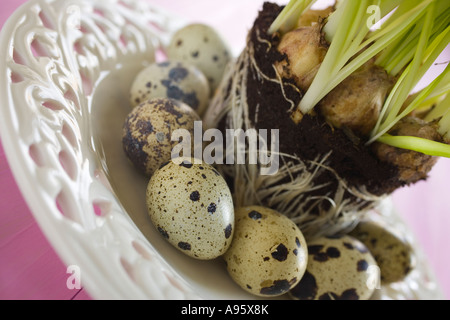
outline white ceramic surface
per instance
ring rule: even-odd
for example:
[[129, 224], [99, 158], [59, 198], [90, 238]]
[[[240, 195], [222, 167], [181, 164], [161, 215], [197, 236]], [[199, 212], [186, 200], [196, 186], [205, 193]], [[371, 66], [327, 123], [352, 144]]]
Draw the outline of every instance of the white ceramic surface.
[[[233, 283], [227, 274], [222, 260], [200, 261], [189, 258], [165, 242], [151, 224], [146, 212], [145, 203], [146, 179], [130, 166], [122, 151], [121, 132], [123, 122], [129, 111], [128, 90], [137, 71], [155, 59], [155, 52], [169, 40], [171, 34], [185, 23], [179, 18], [143, 2], [128, 0], [32, 0], [15, 12], [5, 25], [1, 32], [0, 87], [1, 110], [0, 127], [3, 144], [15, 177], [35, 217], [55, 249], [67, 265], [77, 265], [82, 272], [83, 285], [94, 299], [253, 299]], [[383, 297], [398, 298], [440, 298], [440, 293], [425, 263], [419, 265], [406, 282], [380, 291]], [[388, 201], [381, 211], [384, 218], [397, 223], [404, 232], [408, 232], [392, 211]]]

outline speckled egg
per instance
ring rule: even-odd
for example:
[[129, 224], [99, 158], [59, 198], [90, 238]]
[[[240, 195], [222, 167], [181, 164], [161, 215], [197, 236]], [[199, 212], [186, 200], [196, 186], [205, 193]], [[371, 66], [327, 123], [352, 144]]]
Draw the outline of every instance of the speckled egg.
[[180, 60], [196, 66], [205, 74], [209, 82], [212, 94], [218, 86], [223, 76], [226, 67], [231, 57], [230, 51], [222, 38], [216, 30], [209, 26], [204, 24], [191, 24], [175, 32], [167, 49], [167, 55], [169, 59]]
[[234, 208], [231, 193], [224, 179], [216, 169], [205, 163], [198, 164], [190, 159], [184, 158], [179, 158], [168, 162], [155, 172], [148, 183], [146, 198], [149, 215], [153, 223], [162, 236], [170, 243], [185, 254], [196, 259], [205, 260], [213, 259], [223, 255], [230, 245], [234, 231]]
[[194, 121], [198, 121], [201, 119], [194, 110], [187, 105], [179, 101], [165, 98], [158, 98], [144, 102], [133, 109], [126, 118], [123, 128], [122, 139], [122, 143], [124, 151], [129, 160], [134, 164], [136, 168], [146, 175], [149, 176], [164, 163], [171, 159], [171, 152], [173, 147], [179, 143], [178, 141], [171, 141], [173, 131], [179, 129], [186, 129], [193, 137], [194, 127]]
[[147, 100], [154, 98], [170, 98], [178, 100], [187, 104], [201, 116], [205, 110], [208, 104], [210, 96], [210, 91], [208, 81], [203, 73], [195, 66], [176, 61], [166, 61], [152, 64], [140, 71], [134, 80], [130, 90], [130, 102], [133, 107]]
[[304, 274], [307, 263], [307, 249], [304, 237], [298, 227], [287, 217], [269, 208], [256, 206], [238, 208], [235, 213], [235, 233], [231, 246], [224, 256], [230, 276], [243, 289], [257, 296], [266, 297], [275, 297], [286, 293], [298, 283]]
[[399, 235], [396, 234], [383, 225], [377, 222], [368, 220], [360, 222], [354, 230], [350, 234], [365, 244], [375, 259], [380, 269], [381, 283], [390, 283], [403, 280], [414, 267], [412, 256], [412, 249], [409, 243]]
[[373, 277], [380, 277], [377, 272], [378, 268], [374, 259], [364, 244], [352, 237], [348, 236], [331, 238], [325, 237], [309, 241], [308, 244], [308, 263], [306, 272], [299, 284], [294, 288], [290, 292], [291, 297], [297, 300], [366, 300], [370, 298], [377, 286], [378, 281], [374, 281]]

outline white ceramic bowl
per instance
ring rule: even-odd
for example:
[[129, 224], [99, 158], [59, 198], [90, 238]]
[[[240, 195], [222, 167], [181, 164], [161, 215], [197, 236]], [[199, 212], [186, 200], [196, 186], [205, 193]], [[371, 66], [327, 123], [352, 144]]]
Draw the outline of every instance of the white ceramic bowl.
[[[128, 162], [123, 153], [121, 143], [121, 127], [129, 110], [128, 91], [136, 72], [154, 60], [155, 52], [169, 40], [172, 33], [187, 22], [145, 2], [126, 0], [32, 0], [16, 11], [5, 24], [1, 34], [0, 89], [1, 109], [0, 126], [3, 145], [18, 184], [36, 219], [51, 243], [66, 265], [77, 265], [82, 272], [82, 283], [94, 299], [253, 299], [230, 280], [221, 259], [210, 261], [198, 261], [185, 256], [162, 239], [149, 220], [145, 205], [145, 189], [147, 182]], [[380, 290], [381, 296], [395, 298], [439, 298], [440, 294], [435, 285], [434, 279], [425, 262], [410, 274], [408, 281]], [[386, 219], [398, 224], [400, 231], [408, 232], [392, 210], [388, 200], [380, 210]]]

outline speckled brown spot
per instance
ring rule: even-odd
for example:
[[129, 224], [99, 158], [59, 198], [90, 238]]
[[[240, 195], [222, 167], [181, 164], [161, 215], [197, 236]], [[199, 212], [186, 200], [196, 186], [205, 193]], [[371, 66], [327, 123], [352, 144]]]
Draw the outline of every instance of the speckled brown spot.
[[356, 291], [356, 289], [352, 288], [351, 289], [345, 290], [342, 294], [340, 298], [342, 299], [340, 300], [359, 300], [359, 297]]
[[286, 260], [289, 252], [285, 245], [283, 244], [279, 244], [276, 249], [277, 250], [271, 253], [271, 254], [273, 258], [281, 262]]
[[306, 269], [305, 273], [300, 281], [290, 292], [290, 293], [295, 299], [304, 300], [314, 300], [316, 297], [318, 290], [318, 289], [315, 277], [310, 273]]
[[359, 296], [357, 294], [355, 289], [353, 288], [351, 289], [345, 290], [340, 296], [337, 294], [333, 292], [327, 292], [320, 296], [319, 299], [320, 300], [359, 300]]
[[187, 77], [189, 73], [187, 69], [182, 67], [175, 67], [171, 69], [170, 70], [168, 75], [170, 80], [172, 80], [176, 82], [178, 82], [186, 78]]
[[189, 162], [185, 161], [184, 161], [180, 163], [180, 166], [184, 167], [189, 169], [192, 168], [193, 164]]
[[339, 258], [341, 256], [340, 252], [337, 248], [333, 247], [329, 247], [326, 252], [328, 257], [333, 258]]
[[262, 214], [254, 210], [252, 211], [247, 215], [252, 219], [255, 220], [258, 220], [262, 218]]
[[[172, 80], [162, 80], [161, 83], [165, 88], [166, 86], [166, 95], [172, 99], [176, 99], [177, 100], [182, 101], [194, 109], [198, 109], [200, 102], [198, 99], [197, 95], [194, 91], [192, 92], [185, 92], [172, 82]], [[181, 122], [180, 125], [182, 124]]]
[[328, 261], [329, 257], [328, 256], [325, 252], [321, 252], [314, 254], [313, 259], [316, 261], [320, 262], [324, 262]]
[[226, 240], [227, 239], [230, 238], [230, 237], [232, 233], [232, 226], [230, 223], [225, 229], [224, 231], [225, 235]]
[[325, 248], [323, 245], [311, 245], [309, 246], [308, 247], [308, 251], [309, 255], [313, 255], [313, 259], [316, 261], [321, 262], [325, 262], [329, 260], [329, 258], [336, 259], [334, 258], [339, 258], [341, 254], [339, 250], [335, 247], [331, 247], [327, 248], [325, 252], [321, 251]]
[[290, 284], [288, 280], [284, 279], [282, 280], [277, 280], [273, 281], [273, 285], [269, 287], [265, 287], [261, 288], [260, 293], [264, 295], [275, 296], [275, 295], [279, 295], [283, 293], [288, 291], [290, 288]]
[[339, 297], [336, 293], [332, 292], [327, 292], [325, 293], [320, 296], [319, 296], [318, 300], [339, 300]]
[[190, 251], [191, 249], [191, 245], [189, 243], [185, 242], [180, 242], [179, 241], [178, 246], [180, 249]]
[[360, 272], [366, 271], [368, 269], [369, 265], [367, 261], [363, 259], [364, 260], [359, 260], [357, 263], [357, 271]]
[[210, 214], [211, 212], [211, 214], [216, 212], [217, 207], [215, 203], [210, 203], [207, 209]]
[[199, 201], [200, 197], [200, 195], [198, 191], [195, 191], [190, 194], [190, 199], [193, 201]]
[[314, 255], [318, 253], [322, 250], [324, 246], [322, 245], [309, 245], [308, 248], [308, 254], [310, 255]]
[[157, 228], [160, 233], [165, 239], [169, 239], [170, 238], [168, 233], [163, 228], [159, 226], [158, 228]]
[[126, 129], [127, 130], [122, 140], [123, 147], [124, 151], [127, 156], [140, 171], [145, 172], [146, 170], [146, 164], [148, 160], [148, 155], [144, 152], [142, 152], [143, 148], [147, 145], [146, 141], [142, 141], [138, 139], [133, 136], [131, 131]]
[[[170, 99], [160, 99], [158, 104], [158, 108], [174, 116], [175, 116], [175, 120], [179, 126], [184, 126], [187, 122], [185, 121], [180, 123], [180, 119], [184, 116], [182, 112], [180, 112], [177, 108], [180, 104], [178, 101]], [[175, 99], [177, 98], [172, 98]]]
[[354, 248], [352, 244], [347, 242], [343, 242], [343, 244], [347, 249], [351, 250], [355, 249]]

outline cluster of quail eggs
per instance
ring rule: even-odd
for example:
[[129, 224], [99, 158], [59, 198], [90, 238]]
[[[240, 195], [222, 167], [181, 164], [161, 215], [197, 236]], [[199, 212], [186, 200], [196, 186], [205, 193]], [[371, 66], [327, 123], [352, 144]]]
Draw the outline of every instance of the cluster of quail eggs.
[[363, 221], [349, 234], [305, 240], [299, 228], [287, 217], [271, 209], [264, 207], [253, 206], [236, 209], [234, 239], [224, 256], [229, 274], [241, 288], [259, 297], [273, 297], [285, 294], [295, 300], [366, 300], [372, 298], [381, 285], [403, 280], [413, 267], [410, 247], [406, 241], [385, 226], [371, 220]]
[[207, 25], [195, 24], [186, 27], [175, 33], [166, 51], [167, 61], [153, 63], [139, 72], [131, 86], [130, 95], [131, 110], [125, 120], [123, 128], [122, 143], [125, 154], [136, 169], [149, 178], [146, 193], [146, 201], [149, 217], [161, 237], [187, 256], [200, 260], [223, 259], [230, 277], [244, 290], [258, 297], [275, 297], [285, 294], [295, 300], [352, 299], [370, 299], [381, 284], [401, 281], [413, 267], [410, 248], [407, 242], [374, 221], [363, 221], [349, 234], [339, 236], [306, 239], [296, 224], [286, 216], [266, 207], [254, 206], [235, 208], [232, 194], [225, 180], [216, 168], [198, 159], [187, 157], [172, 158], [172, 150], [179, 141], [172, 141], [171, 134], [178, 129], [184, 129], [193, 134], [194, 122], [201, 119], [222, 77], [230, 56], [229, 50], [216, 31]]
[[381, 286], [404, 279], [412, 268], [413, 264], [410, 247], [406, 241], [386, 227], [375, 221], [368, 220], [360, 222], [356, 228], [348, 234], [331, 237], [324, 237], [308, 241], [308, 264], [305, 274], [299, 284], [290, 291], [289, 295], [296, 300], [369, 300]]
[[214, 259], [224, 254], [230, 245], [233, 238], [234, 228], [234, 207], [231, 193], [225, 180], [215, 168], [199, 160], [186, 157], [178, 157], [173, 154], [174, 148], [180, 141], [171, 135], [178, 129], [185, 130], [193, 136], [195, 121], [200, 121], [231, 57], [229, 50], [219, 34], [211, 27], [201, 24], [191, 24], [177, 31], [166, 48], [167, 57], [164, 61], [154, 62], [138, 72], [131, 85], [129, 99], [130, 111], [126, 117], [122, 131], [122, 144], [125, 155], [136, 170], [149, 179], [146, 195], [147, 206], [150, 219], [163, 238], [182, 252], [191, 257], [203, 260]]
[[138, 170], [150, 177], [159, 166], [171, 159], [171, 152], [173, 148], [179, 141], [172, 141], [172, 134], [175, 130], [182, 129], [186, 130], [193, 136], [194, 121], [200, 121], [219, 82], [231, 57], [228, 47], [220, 35], [212, 27], [202, 24], [191, 24], [177, 31], [165, 49], [167, 58], [153, 63], [139, 71], [131, 85], [129, 99], [132, 110], [127, 117], [123, 128], [122, 141], [125, 154]]

